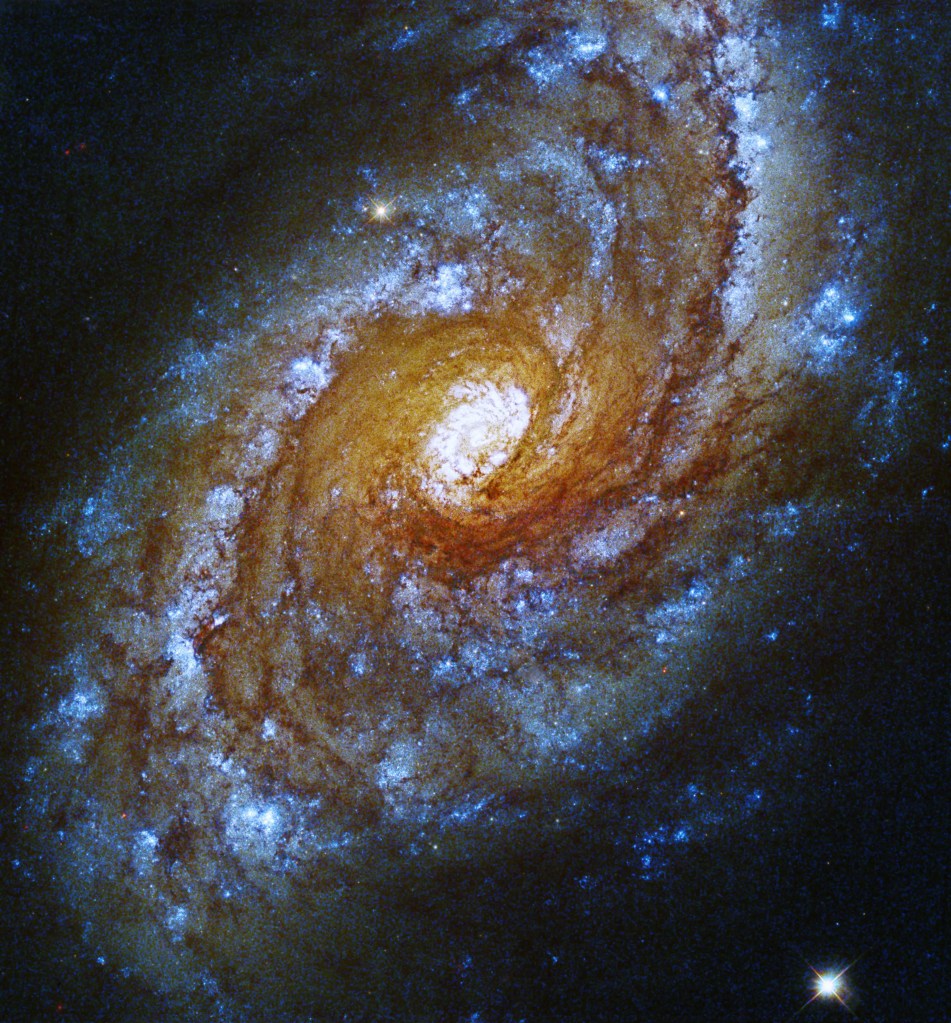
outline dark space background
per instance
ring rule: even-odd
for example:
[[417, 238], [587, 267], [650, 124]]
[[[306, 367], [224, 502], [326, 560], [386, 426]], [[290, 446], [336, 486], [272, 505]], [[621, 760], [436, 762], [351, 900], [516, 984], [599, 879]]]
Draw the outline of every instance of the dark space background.
[[[473, 907], [484, 884], [505, 884], [513, 919], [531, 922], [521, 934], [481, 920], [499, 935], [496, 1020], [787, 1020], [809, 998], [809, 965], [850, 964], [851, 1010], [860, 1021], [951, 1019], [947, 962], [949, 594], [950, 533], [947, 303], [948, 299], [947, 8], [939, 3], [857, 5], [883, 28], [869, 44], [864, 116], [880, 124], [893, 176], [917, 175], [922, 199], [912, 220], [896, 227], [895, 273], [886, 284], [882, 325], [893, 333], [900, 360], [926, 381], [911, 450], [882, 468], [861, 521], [843, 522], [841, 534], [825, 536], [827, 574], [810, 594], [789, 596], [799, 642], [776, 663], [752, 653], [745, 674], [733, 674], [714, 707], [687, 711], [670, 729], [697, 728], [731, 735], [731, 721], [755, 722], [762, 704], [761, 755], [770, 758], [773, 723], [786, 712], [823, 715], [806, 757], [777, 757], [777, 801], [742, 829], [713, 834], [670, 862], [662, 876], [619, 886], [611, 870], [610, 827], [593, 828], [574, 852], [527, 850], [516, 868], [472, 879]], [[2, 640], [4, 802], [18, 799], [20, 731], [30, 715], [32, 680], [18, 671], [32, 616], [49, 614], [17, 586], [15, 559], [37, 508], [72, 479], [82, 480], [108, 454], [110, 434], [133, 425], [149, 399], [150, 381], [186, 330], [195, 337], [192, 310], [254, 256], [243, 249], [262, 202], [305, 165], [333, 165], [338, 106], [372, 101], [375, 90], [426, 86], [380, 81], [370, 49], [340, 47], [339, 40], [367, 30], [367, 6], [354, 3], [288, 4], [107, 4], [35, 2], [0, 5], [0, 525], [3, 531]], [[36, 893], [18, 889], [6, 862], [13, 844], [1, 813], [0, 1021], [164, 1019], [162, 1004], [134, 984], [64, 952], [73, 923]], [[365, 1006], [355, 993], [353, 1019], [414, 1019], [412, 989], [385, 1007]], [[296, 132], [305, 121], [308, 140], [325, 125], [326, 150], [295, 153]], [[848, 1019], [841, 1005], [814, 1002], [796, 1019]], [[292, 250], [296, 227], [290, 214], [263, 234]], [[435, 973], [427, 982], [446, 985], [447, 1019], [463, 1018], [453, 1003], [452, 977]], [[563, 890], [580, 871], [595, 879], [582, 901]], [[728, 780], [730, 740], [713, 749]], [[540, 934], [558, 956], [538, 955]], [[407, 987], [395, 964], [393, 991]], [[801, 710], [805, 692], [816, 709]]]

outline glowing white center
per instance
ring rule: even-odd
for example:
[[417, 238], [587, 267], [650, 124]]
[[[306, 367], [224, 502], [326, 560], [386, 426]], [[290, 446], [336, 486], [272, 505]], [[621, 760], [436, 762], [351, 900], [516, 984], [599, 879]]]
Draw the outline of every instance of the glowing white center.
[[836, 995], [839, 984], [838, 978], [830, 975], [824, 975], [819, 978], [818, 986], [818, 990], [821, 995], [828, 997]]
[[432, 432], [426, 444], [423, 459], [428, 489], [439, 497], [448, 497], [452, 494], [462, 497], [485, 477], [506, 463], [530, 424], [531, 416], [528, 394], [511, 384], [501, 389], [492, 382], [467, 382], [455, 385], [448, 392], [449, 411]]

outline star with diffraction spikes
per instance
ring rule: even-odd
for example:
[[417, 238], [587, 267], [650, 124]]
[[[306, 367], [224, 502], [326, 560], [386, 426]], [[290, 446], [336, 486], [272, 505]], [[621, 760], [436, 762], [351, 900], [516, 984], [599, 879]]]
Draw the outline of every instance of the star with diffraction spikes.
[[828, 1000], [835, 1000], [854, 1017], [854, 1013], [847, 1003], [849, 991], [846, 975], [855, 964], [856, 960], [843, 968], [827, 970], [822, 973], [810, 964], [809, 968], [814, 976], [812, 982], [813, 994], [796, 1012], [796, 1017], [808, 1006], [819, 999]]
[[388, 223], [392, 221], [393, 200], [386, 201], [373, 199], [365, 209], [368, 215], [368, 220], [372, 222], [381, 223]]

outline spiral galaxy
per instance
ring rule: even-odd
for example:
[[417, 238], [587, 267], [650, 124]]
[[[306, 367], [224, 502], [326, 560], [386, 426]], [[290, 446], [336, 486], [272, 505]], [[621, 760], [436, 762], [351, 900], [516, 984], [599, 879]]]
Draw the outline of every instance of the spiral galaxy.
[[593, 869], [569, 882], [573, 891], [653, 883], [677, 860], [745, 829], [811, 749], [809, 681], [772, 682], [770, 663], [795, 664], [833, 536], [860, 545], [879, 473], [906, 455], [924, 405], [880, 318], [904, 195], [885, 204], [885, 171], [848, 149], [819, 67], [848, 13], [837, 3], [801, 18], [751, 4], [626, 2], [409, 4], [352, 15], [332, 44], [356, 83], [348, 99], [261, 158], [268, 176], [241, 212], [242, 253], [189, 308], [184, 334], [150, 363], [140, 416], [114, 433], [94, 467], [34, 517], [31, 584], [51, 610], [22, 775], [17, 866], [81, 927], [81, 955], [159, 1001], [161, 1019], [515, 1019], [492, 998], [503, 984], [498, 929], [533, 912], [499, 879], [590, 840]]

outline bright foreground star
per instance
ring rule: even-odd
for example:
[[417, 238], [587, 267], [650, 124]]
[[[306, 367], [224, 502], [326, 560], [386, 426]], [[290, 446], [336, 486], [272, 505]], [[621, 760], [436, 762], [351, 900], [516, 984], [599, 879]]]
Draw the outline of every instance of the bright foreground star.
[[840, 978], [837, 976], [827, 974], [819, 976], [817, 983], [817, 988], [818, 994], [824, 997], [832, 997], [836, 996], [840, 983]]
[[852, 963], [840, 970], [821, 972], [810, 966], [814, 977], [813, 986], [814, 994], [798, 1011], [796, 1015], [817, 999], [834, 999], [851, 1013], [852, 1011], [845, 1000], [849, 994], [847, 981], [843, 978], [854, 963]]
[[390, 221], [390, 210], [392, 206], [392, 202], [384, 202], [374, 201], [370, 208], [370, 218], [375, 221], [382, 222], [386, 222]]

